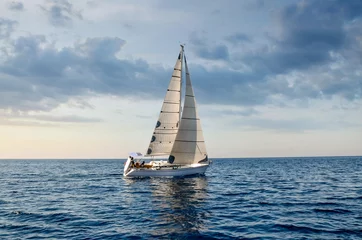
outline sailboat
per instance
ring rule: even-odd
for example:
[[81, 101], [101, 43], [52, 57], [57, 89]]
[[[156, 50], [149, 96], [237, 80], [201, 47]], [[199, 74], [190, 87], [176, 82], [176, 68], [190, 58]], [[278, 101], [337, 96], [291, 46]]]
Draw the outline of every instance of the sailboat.
[[[195, 97], [184, 51], [184, 45], [181, 45], [181, 49], [177, 58], [158, 119], [151, 138], [150, 143], [145, 155], [138, 152], [134, 152], [130, 153], [124, 167], [124, 176], [129, 177], [137, 177], [178, 176], [182, 176], [198, 174], [204, 174], [210, 164], [207, 153], [199, 116], [198, 116]], [[182, 92], [182, 88], [183, 70], [185, 70], [186, 76], [185, 75], [186, 83], [183, 108], [181, 104]], [[146, 163], [146, 159], [151, 159]]]

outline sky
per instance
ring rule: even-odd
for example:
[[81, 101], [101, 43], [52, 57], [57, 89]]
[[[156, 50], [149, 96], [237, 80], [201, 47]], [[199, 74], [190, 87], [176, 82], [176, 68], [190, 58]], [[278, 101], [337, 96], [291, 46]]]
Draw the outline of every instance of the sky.
[[179, 44], [184, 44], [209, 157], [266, 157], [362, 155], [362, 0], [300, 0], [212, 0], [185, 1], [155, 0], [42, 0], [22, 1], [0, 0], [0, 159], [25, 158], [125, 158], [130, 151], [146, 152], [180, 48]]

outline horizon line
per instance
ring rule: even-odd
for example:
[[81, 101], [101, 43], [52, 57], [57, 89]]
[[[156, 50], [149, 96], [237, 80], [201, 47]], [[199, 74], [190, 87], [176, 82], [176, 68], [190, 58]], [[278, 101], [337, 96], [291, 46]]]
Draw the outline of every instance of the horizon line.
[[[208, 158], [212, 160], [219, 159], [251, 159], [270, 158], [311, 158], [315, 157], [316, 158], [337, 157], [362, 157], [362, 155], [319, 155], [315, 156], [311, 155], [312, 156], [275, 156], [245, 157], [216, 157]], [[0, 162], [2, 160], [126, 160], [126, 158], [0, 158]]]

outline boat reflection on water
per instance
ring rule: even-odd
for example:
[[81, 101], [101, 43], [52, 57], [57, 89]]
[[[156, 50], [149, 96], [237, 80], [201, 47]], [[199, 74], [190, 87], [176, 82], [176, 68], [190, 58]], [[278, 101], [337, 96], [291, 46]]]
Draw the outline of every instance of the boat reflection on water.
[[196, 176], [198, 177], [174, 178], [155, 178], [151, 179], [152, 198], [150, 199], [155, 210], [155, 224], [160, 227], [155, 228], [152, 235], [157, 236], [166, 236], [171, 237], [174, 235], [181, 236], [179, 235], [198, 234], [204, 227], [204, 222], [208, 215], [205, 205], [207, 198], [207, 176]]

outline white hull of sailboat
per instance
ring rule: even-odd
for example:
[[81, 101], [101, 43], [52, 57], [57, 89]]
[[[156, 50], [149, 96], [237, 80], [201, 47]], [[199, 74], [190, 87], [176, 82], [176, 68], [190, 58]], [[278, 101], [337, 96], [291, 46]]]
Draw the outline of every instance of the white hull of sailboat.
[[188, 165], [182, 166], [176, 169], [168, 168], [152, 168], [148, 169], [138, 168], [133, 168], [126, 173], [124, 173], [125, 178], [126, 177], [169, 177], [186, 176], [200, 174], [204, 174], [207, 169], [209, 165], [210, 164], [191, 164], [193, 165]]

